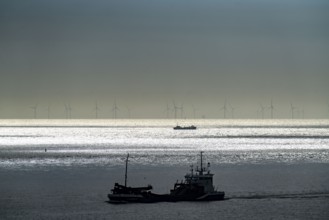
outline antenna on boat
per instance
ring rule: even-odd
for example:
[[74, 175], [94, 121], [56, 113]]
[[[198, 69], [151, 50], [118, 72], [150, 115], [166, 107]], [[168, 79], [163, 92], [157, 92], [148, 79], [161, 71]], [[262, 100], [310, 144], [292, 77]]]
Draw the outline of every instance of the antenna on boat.
[[128, 164], [129, 152], [127, 155], [126, 161], [125, 174], [125, 188], [127, 185], [127, 172]]

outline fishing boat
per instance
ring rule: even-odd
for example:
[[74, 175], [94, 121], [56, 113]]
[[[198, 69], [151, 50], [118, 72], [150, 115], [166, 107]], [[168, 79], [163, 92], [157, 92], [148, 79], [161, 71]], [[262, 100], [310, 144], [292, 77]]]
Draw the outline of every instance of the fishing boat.
[[127, 186], [127, 175], [128, 165], [129, 155], [128, 153], [126, 158], [125, 165], [125, 180], [124, 185], [117, 183], [114, 184], [114, 188], [112, 189], [110, 194], [108, 194], [109, 202], [112, 203], [118, 203], [137, 202], [144, 202], [149, 201], [147, 200], [154, 201], [149, 199], [149, 196], [153, 187], [150, 185], [143, 187], [131, 187]]
[[170, 194], [169, 199], [172, 201], [208, 201], [223, 200], [225, 196], [225, 192], [215, 190], [213, 183], [213, 176], [215, 175], [210, 172], [210, 163], [207, 163], [207, 167], [203, 167], [203, 152], [200, 152], [200, 167], [197, 167], [196, 172], [194, 172], [193, 165], [191, 167], [190, 173], [185, 175], [185, 180], [178, 182], [174, 183], [174, 189], [170, 190]]
[[210, 164], [209, 162], [205, 168], [203, 165], [203, 152], [200, 153], [200, 169], [198, 166], [195, 173], [192, 165], [189, 173], [185, 175], [185, 179], [180, 182], [176, 182], [173, 189], [171, 189], [169, 194], [156, 194], [151, 191], [154, 188], [150, 185], [143, 187], [127, 187], [127, 172], [129, 153], [126, 158], [125, 185], [121, 185], [115, 182], [114, 188], [110, 191], [113, 193], [108, 194], [109, 202], [112, 203], [126, 203], [137, 202], [141, 203], [162, 202], [194, 201], [212, 201], [223, 200], [225, 196], [225, 192], [215, 190], [213, 183], [213, 176], [215, 175], [210, 172]]

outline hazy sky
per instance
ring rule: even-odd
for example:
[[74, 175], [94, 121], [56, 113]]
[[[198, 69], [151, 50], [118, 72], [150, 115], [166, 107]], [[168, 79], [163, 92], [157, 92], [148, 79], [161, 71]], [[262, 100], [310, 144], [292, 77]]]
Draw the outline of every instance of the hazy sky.
[[224, 105], [225, 99], [235, 108], [236, 117], [256, 117], [261, 104], [268, 107], [272, 98], [277, 117], [289, 117], [290, 101], [300, 112], [304, 110], [305, 117], [328, 117], [329, 89], [329, 1], [324, 0], [147, 0], [55, 0], [0, 0], [0, 118], [26, 118], [34, 116], [30, 106], [38, 104], [38, 117], [46, 117], [46, 107], [50, 104], [53, 117], [64, 117], [64, 103], [71, 103], [73, 117], [92, 117], [96, 99], [101, 109], [100, 117], [110, 117], [112, 105], [115, 99], [120, 109], [121, 118], [127, 116], [126, 107], [132, 108], [135, 117], [163, 117], [166, 101], [172, 106], [172, 99], [179, 105], [184, 104], [187, 118], [192, 116], [192, 104], [198, 109], [198, 116], [221, 117], [224, 113], [218, 110]]

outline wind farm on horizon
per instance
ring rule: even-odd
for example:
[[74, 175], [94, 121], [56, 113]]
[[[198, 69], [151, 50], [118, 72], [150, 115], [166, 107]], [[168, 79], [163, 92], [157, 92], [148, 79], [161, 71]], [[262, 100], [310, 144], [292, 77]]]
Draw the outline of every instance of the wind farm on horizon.
[[272, 97], [269, 102], [254, 103], [254, 107], [247, 108], [242, 104], [237, 103], [233, 104], [226, 97], [223, 102], [218, 104], [211, 108], [200, 105], [197, 106], [193, 103], [178, 102], [175, 100], [167, 101], [162, 104], [154, 105], [152, 109], [152, 114], [148, 115], [144, 112], [148, 110], [142, 105], [138, 106], [136, 105], [132, 106], [118, 102], [116, 98], [111, 104], [107, 102], [100, 103], [97, 99], [94, 103], [94, 107], [85, 105], [82, 106], [77, 104], [72, 107], [71, 102], [64, 102], [58, 105], [51, 103], [46, 104], [38, 103], [21, 109], [24, 113], [24, 117], [16, 117], [5, 111], [6, 107], [8, 110], [11, 106], [1, 106], [0, 118], [5, 119], [14, 119], [18, 118], [35, 119], [146, 119], [150, 118], [169, 119], [250, 119], [298, 119], [329, 118], [329, 104], [323, 107], [323, 117], [306, 112], [304, 107], [297, 106], [294, 102], [290, 101], [289, 103], [282, 104], [278, 108]]

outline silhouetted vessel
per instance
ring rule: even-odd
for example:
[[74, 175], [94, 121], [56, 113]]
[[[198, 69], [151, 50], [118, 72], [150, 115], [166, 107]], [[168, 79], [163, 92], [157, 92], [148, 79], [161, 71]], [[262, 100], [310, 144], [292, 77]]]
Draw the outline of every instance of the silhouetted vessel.
[[[150, 185], [149, 185], [145, 187], [128, 187], [127, 184], [127, 174], [128, 164], [129, 154], [127, 154], [125, 170], [125, 181], [124, 185], [118, 184], [120, 183], [115, 183], [114, 188], [110, 191], [113, 193], [108, 194], [109, 202], [114, 203], [118, 203], [137, 202], [146, 202], [147, 199], [151, 193], [151, 190], [154, 188]], [[150, 202], [153, 202], [153, 199], [150, 199]]]
[[156, 202], [166, 202], [189, 201], [212, 201], [223, 200], [225, 195], [224, 191], [218, 191], [214, 189], [213, 182], [213, 175], [215, 174], [210, 173], [210, 163], [208, 163], [207, 167], [203, 167], [203, 152], [200, 153], [201, 160], [200, 165], [200, 170], [197, 166], [196, 172], [194, 172], [193, 167], [191, 165], [191, 172], [185, 175], [185, 180], [180, 182], [176, 182], [173, 189], [170, 190], [170, 194], [155, 194], [151, 192], [153, 186], [149, 185], [146, 187], [126, 187], [127, 179], [127, 168], [129, 153], [126, 160], [125, 185], [121, 185], [116, 182], [111, 194], [108, 194], [109, 202], [114, 203], [143, 202], [141, 203]]
[[129, 187], [115, 183], [114, 187], [111, 191], [113, 192], [110, 194], [108, 194], [108, 198], [109, 198], [111, 203], [118, 203], [137, 202], [155, 202], [152, 195], [152, 197], [150, 197], [151, 191], [153, 187], [149, 185], [145, 187]]
[[170, 190], [170, 194], [169, 197], [170, 201], [208, 201], [223, 200], [225, 195], [224, 191], [218, 191], [214, 189], [213, 182], [213, 178], [214, 174], [210, 173], [210, 163], [207, 164], [207, 167], [203, 167], [203, 152], [200, 152], [200, 170], [197, 166], [196, 172], [194, 172], [192, 164], [191, 168], [191, 172], [185, 175], [185, 180], [179, 183], [175, 183], [174, 189]]
[[175, 130], [195, 130], [197, 127], [193, 125], [189, 126], [180, 126], [178, 125], [172, 128]]

